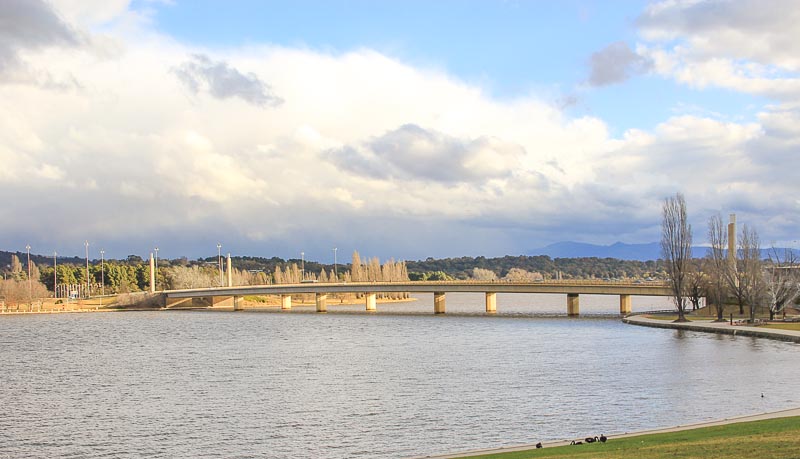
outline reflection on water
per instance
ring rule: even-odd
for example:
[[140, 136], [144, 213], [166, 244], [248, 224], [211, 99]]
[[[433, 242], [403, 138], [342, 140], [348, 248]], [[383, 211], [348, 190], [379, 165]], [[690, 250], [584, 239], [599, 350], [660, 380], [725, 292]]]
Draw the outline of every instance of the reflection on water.
[[[614, 296], [602, 304], [580, 298], [582, 312], [596, 308], [595, 318], [516, 317], [521, 314], [563, 314], [566, 300], [561, 295], [498, 295], [498, 317], [481, 317], [483, 295], [448, 294], [448, 311], [464, 315], [432, 316], [432, 301], [424, 297], [418, 304], [379, 305], [380, 314], [316, 314], [245, 312], [173, 312], [24, 316], [5, 316], [0, 321], [0, 407], [0, 457], [142, 457], [399, 457], [652, 428], [797, 406], [794, 392], [781, 390], [798, 380], [797, 345], [771, 341], [628, 326], [611, 317], [618, 304]], [[386, 312], [406, 309], [421, 314], [401, 315]]]

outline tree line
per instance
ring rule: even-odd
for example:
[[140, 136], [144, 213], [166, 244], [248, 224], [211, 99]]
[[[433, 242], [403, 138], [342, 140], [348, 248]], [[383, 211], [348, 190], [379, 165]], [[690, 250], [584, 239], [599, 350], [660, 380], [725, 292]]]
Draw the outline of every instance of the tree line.
[[[226, 262], [215, 257], [191, 261], [185, 258], [157, 260], [156, 280], [156, 290], [197, 288], [227, 285], [227, 277], [231, 276], [233, 285], [254, 285], [312, 282], [392, 282], [409, 280], [405, 262], [391, 259], [383, 263], [376, 257], [363, 260], [356, 250], [349, 265], [327, 265], [295, 259], [285, 260], [275, 257], [268, 259], [253, 257], [232, 257], [232, 267], [229, 274], [226, 269]], [[26, 254], [3, 252], [8, 263], [1, 269], [3, 279], [0, 283], [0, 299], [12, 304], [18, 304], [36, 298], [52, 296], [56, 282], [60, 286], [81, 286], [81, 291], [88, 289], [92, 296], [100, 293], [115, 294], [145, 291], [150, 289], [150, 273], [149, 262], [133, 254], [122, 260], [91, 260], [87, 267], [84, 260], [77, 263], [57, 259], [56, 265], [38, 265], [34, 260], [47, 261], [46, 257], [30, 257], [30, 263], [20, 261], [20, 256]]]
[[767, 259], [763, 259], [759, 235], [753, 227], [744, 224], [737, 235], [734, 220], [726, 227], [720, 215], [714, 215], [708, 220], [707, 237], [710, 246], [705, 258], [693, 258], [691, 250], [692, 240], [692, 228], [688, 222], [685, 199], [681, 193], [666, 199], [662, 206], [662, 229], [661, 248], [667, 275], [678, 314], [678, 321], [684, 321], [689, 303], [696, 310], [702, 298], [706, 298], [708, 304], [715, 312], [717, 321], [724, 321], [727, 306], [737, 306], [739, 314], [747, 314], [752, 323], [755, 319], [758, 308], [765, 308], [771, 321], [800, 299], [800, 265], [795, 253], [790, 249], [770, 249]]

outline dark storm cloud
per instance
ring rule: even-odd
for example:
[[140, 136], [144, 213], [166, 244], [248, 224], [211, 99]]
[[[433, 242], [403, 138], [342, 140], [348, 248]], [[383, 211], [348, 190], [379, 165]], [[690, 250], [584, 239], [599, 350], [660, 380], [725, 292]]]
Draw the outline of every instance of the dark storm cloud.
[[525, 153], [520, 146], [485, 137], [469, 140], [464, 140], [439, 132], [425, 129], [413, 124], [408, 124], [370, 140], [358, 147], [348, 146], [330, 152], [329, 156], [332, 161], [343, 168], [360, 175], [427, 180], [438, 182], [471, 182], [509, 176], [518, 158]]
[[275, 95], [269, 85], [262, 81], [253, 73], [245, 74], [221, 61], [212, 61], [208, 56], [200, 54], [193, 54], [191, 58], [173, 70], [175, 74], [186, 87], [195, 94], [205, 90], [215, 98], [224, 99], [237, 97], [251, 104], [262, 107], [273, 107], [281, 104], [283, 100]]
[[622, 82], [634, 75], [645, 73], [652, 67], [652, 63], [648, 60], [637, 54], [624, 42], [616, 42], [609, 45], [603, 49], [592, 54], [590, 61], [590, 70], [589, 83], [594, 86], [605, 86]]
[[46, 2], [39, 0], [1, 0], [0, 5], [0, 75], [23, 65], [18, 52], [28, 49], [36, 49], [51, 46], [77, 46], [82, 41], [77, 32], [71, 29]]

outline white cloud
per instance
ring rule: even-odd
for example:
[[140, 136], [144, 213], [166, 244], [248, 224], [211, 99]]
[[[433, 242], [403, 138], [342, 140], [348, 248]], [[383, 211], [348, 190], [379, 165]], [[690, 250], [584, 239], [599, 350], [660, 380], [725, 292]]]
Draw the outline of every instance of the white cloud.
[[[797, 210], [793, 181], [773, 179], [786, 173], [799, 138], [796, 111], [784, 108], [764, 111], [756, 124], [725, 123], [697, 116], [669, 118], [652, 132], [630, 131], [618, 139], [611, 137], [603, 120], [593, 117], [570, 118], [536, 95], [501, 101], [443, 71], [419, 68], [366, 48], [339, 53], [269, 46], [209, 50], [182, 44], [147, 31], [130, 40], [126, 24], [122, 32], [108, 31], [115, 52], [103, 54], [84, 49], [44, 50], [26, 55], [29, 63], [57, 75], [71, 75], [77, 83], [75, 91], [56, 91], [43, 87], [0, 84], [0, 192], [25, 197], [8, 205], [14, 215], [0, 242], [9, 246], [46, 220], [61, 219], [86, 223], [65, 226], [55, 235], [41, 229], [39, 239], [50, 244], [93, 239], [114, 240], [120, 251], [133, 251], [137, 243], [188, 248], [220, 239], [239, 245], [240, 253], [287, 253], [301, 245], [309, 252], [347, 243], [369, 253], [415, 256], [473, 253], [517, 253], [561, 239], [653, 241], [660, 199], [681, 189], [694, 209], [713, 210], [735, 207], [739, 196], [747, 196], [744, 212], [763, 218], [780, 206]], [[124, 1], [92, 18], [81, 19], [92, 12], [63, 2], [66, 17], [85, 21], [113, 21], [129, 14]], [[205, 92], [190, 93], [174, 70], [198, 54], [204, 57], [192, 77]], [[647, 50], [659, 72], [674, 72], [685, 65], [671, 50]], [[208, 68], [216, 68], [248, 90], [215, 92], [216, 81], [203, 76]], [[257, 103], [271, 97], [281, 97], [283, 104]]]
[[637, 51], [653, 61], [657, 72], [697, 88], [715, 86], [787, 101], [800, 101], [800, 28], [800, 10], [795, 0], [771, 0], [766, 2], [758, 0], [681, 1], [667, 0], [649, 5], [637, 22], [641, 35], [648, 42]]

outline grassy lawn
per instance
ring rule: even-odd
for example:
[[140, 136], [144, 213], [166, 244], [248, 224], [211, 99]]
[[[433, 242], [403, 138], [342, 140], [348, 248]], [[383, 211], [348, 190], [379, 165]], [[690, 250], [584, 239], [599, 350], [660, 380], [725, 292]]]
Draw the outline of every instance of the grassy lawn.
[[678, 316], [677, 314], [649, 314], [643, 316], [650, 319], [669, 321], [673, 321], [677, 320]]
[[761, 325], [760, 327], [769, 328], [782, 329], [800, 331], [800, 323], [772, 323], [770, 324]]
[[[687, 319], [692, 320], [716, 320], [716, 312], [713, 308], [703, 307], [695, 311], [688, 311]], [[727, 305], [724, 315], [724, 319], [729, 320], [732, 313], [734, 320], [749, 319], [749, 312], [747, 311], [743, 314], [739, 314], [738, 306], [734, 305]], [[659, 320], [672, 321], [677, 320], [677, 313], [673, 314], [648, 314], [643, 317]], [[758, 308], [756, 312], [756, 318], [763, 319], [769, 319], [769, 313], [767, 309], [763, 308]]]
[[679, 432], [645, 435], [618, 439], [610, 438], [606, 444], [597, 443], [549, 448], [516, 452], [476, 456], [480, 458], [505, 459], [548, 458], [595, 458], [602, 459], [645, 458], [661, 459], [672, 458], [716, 458], [749, 459], [753, 458], [794, 459], [800, 457], [800, 441], [796, 441], [800, 433], [800, 417], [790, 417], [695, 429]]

